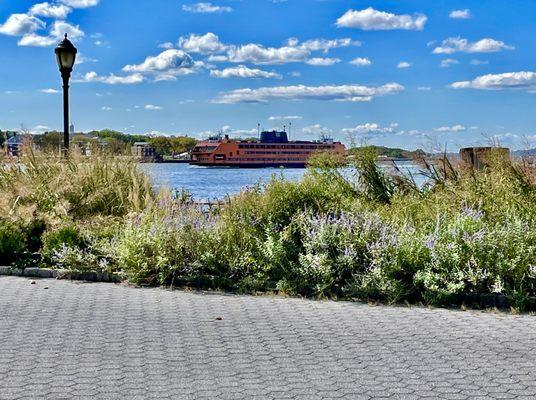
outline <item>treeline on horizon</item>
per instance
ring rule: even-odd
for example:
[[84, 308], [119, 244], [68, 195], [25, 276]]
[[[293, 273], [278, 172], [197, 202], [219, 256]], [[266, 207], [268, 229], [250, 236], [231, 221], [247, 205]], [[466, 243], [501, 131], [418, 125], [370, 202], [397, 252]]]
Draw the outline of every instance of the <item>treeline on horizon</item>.
[[[198, 140], [192, 137], [184, 136], [152, 136], [141, 134], [127, 134], [119, 131], [108, 129], [96, 130], [83, 133], [75, 133], [70, 141], [73, 143], [81, 143], [92, 144], [97, 147], [105, 142], [107, 151], [115, 155], [130, 154], [130, 147], [137, 142], [148, 142], [156, 151], [160, 156], [171, 156], [183, 153], [188, 152], [196, 145]], [[369, 146], [353, 147], [347, 150], [349, 155], [355, 155], [358, 148], [363, 148], [371, 150], [379, 157], [384, 157], [394, 159], [418, 159], [426, 156], [427, 154], [424, 150], [420, 149], [413, 151], [400, 148], [393, 148], [384, 146], [368, 145]], [[48, 151], [58, 149], [63, 142], [63, 133], [56, 131], [44, 132], [46, 133], [32, 135], [32, 139], [35, 144], [44, 150]], [[4, 146], [5, 140], [7, 140], [6, 132], [2, 132], [0, 136], [0, 147]], [[237, 140], [255, 141], [258, 138], [237, 138]]]
[[[170, 156], [190, 151], [197, 143], [197, 139], [186, 136], [151, 136], [139, 134], [129, 134], [109, 129], [95, 130], [83, 133], [76, 133], [72, 135], [71, 144], [83, 143], [97, 147], [105, 145], [107, 151], [115, 155], [129, 154], [131, 146], [137, 142], [147, 142], [155, 149], [157, 153], [163, 156]], [[63, 133], [56, 131], [44, 132], [46, 133], [32, 135], [32, 140], [34, 144], [46, 151], [52, 151], [59, 148], [63, 142]], [[8, 138], [4, 131], [0, 136], [0, 146], [4, 146], [5, 142]]]

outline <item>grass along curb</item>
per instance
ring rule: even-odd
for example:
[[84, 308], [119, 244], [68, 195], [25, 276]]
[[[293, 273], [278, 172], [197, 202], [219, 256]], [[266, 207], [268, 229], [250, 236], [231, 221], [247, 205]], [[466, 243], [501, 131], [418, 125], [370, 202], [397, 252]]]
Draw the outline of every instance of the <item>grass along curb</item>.
[[36, 267], [22, 269], [5, 266], [0, 266], [0, 276], [13, 276], [24, 277], [41, 278], [64, 279], [93, 282], [120, 282], [123, 280], [117, 275], [94, 271], [74, 271], [62, 269], [34, 268]]

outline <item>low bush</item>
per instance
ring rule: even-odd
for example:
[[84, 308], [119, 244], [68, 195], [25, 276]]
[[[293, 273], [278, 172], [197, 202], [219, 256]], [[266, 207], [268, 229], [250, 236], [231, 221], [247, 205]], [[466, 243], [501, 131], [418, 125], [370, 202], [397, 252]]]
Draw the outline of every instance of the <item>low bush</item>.
[[533, 169], [525, 164], [510, 164], [499, 160], [482, 171], [464, 169], [445, 160], [423, 164], [429, 180], [422, 188], [410, 179], [386, 174], [377, 164], [373, 154], [356, 151], [353, 166], [343, 171], [337, 161], [324, 156], [316, 158], [301, 181], [289, 182], [276, 175], [267, 184], [246, 190], [230, 199], [219, 209], [208, 212], [198, 209], [184, 193], [177, 197], [164, 193], [157, 196], [150, 187], [149, 180], [129, 161], [106, 158], [60, 161], [48, 161], [35, 156], [21, 166], [6, 168], [0, 184], [0, 209], [14, 218], [0, 221], [0, 256], [12, 263], [21, 253], [40, 249], [43, 262], [62, 268], [123, 273], [130, 282], [154, 285], [189, 285], [246, 292], [277, 291], [295, 295], [371, 299], [389, 302], [406, 301], [448, 305], [466, 295], [506, 295], [521, 309], [536, 292], [536, 187]]

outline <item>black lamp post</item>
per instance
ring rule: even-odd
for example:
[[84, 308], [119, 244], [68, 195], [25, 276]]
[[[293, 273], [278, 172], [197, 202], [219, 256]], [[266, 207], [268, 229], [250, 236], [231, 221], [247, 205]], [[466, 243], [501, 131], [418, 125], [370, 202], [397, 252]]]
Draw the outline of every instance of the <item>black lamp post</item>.
[[67, 155], [69, 147], [69, 81], [76, 57], [77, 50], [70, 40], [69, 42], [66, 33], [64, 40], [56, 47], [55, 52], [58, 65], [62, 77], [63, 83], [64, 120], [64, 150]]

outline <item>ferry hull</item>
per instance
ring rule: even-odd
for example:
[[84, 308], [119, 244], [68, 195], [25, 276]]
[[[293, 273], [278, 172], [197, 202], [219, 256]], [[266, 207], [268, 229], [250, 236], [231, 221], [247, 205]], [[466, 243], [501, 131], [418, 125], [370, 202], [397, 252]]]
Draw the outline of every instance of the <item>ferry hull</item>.
[[253, 163], [249, 162], [233, 163], [224, 163], [220, 162], [216, 163], [205, 163], [189, 161], [190, 165], [206, 167], [212, 167], [235, 168], [291, 168], [306, 168], [307, 166], [306, 162], [283, 163]]

